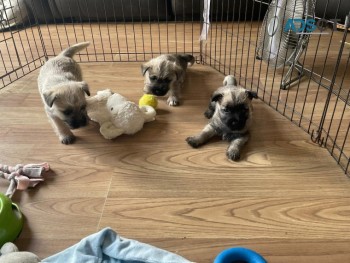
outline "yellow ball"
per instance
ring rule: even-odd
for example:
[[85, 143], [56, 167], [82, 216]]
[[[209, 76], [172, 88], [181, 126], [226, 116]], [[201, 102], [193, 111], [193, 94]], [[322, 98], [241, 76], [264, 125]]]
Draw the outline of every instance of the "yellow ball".
[[155, 96], [151, 94], [145, 94], [140, 98], [139, 102], [139, 106], [143, 106], [147, 105], [153, 107], [155, 110], [158, 104], [158, 101], [156, 97], [157, 96]]

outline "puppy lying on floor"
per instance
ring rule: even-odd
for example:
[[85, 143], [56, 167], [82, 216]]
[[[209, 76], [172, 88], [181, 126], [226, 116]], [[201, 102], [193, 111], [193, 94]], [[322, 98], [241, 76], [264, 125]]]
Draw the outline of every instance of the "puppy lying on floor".
[[237, 161], [240, 157], [240, 152], [243, 146], [249, 140], [249, 126], [251, 125], [252, 115], [252, 99], [257, 97], [256, 92], [247, 90], [242, 87], [237, 85], [236, 79], [231, 75], [225, 77], [223, 84], [224, 86], [216, 90], [213, 94], [207, 110], [206, 110], [205, 115], [209, 120], [209, 122], [199, 134], [186, 139], [187, 143], [194, 148], [196, 148], [206, 143], [211, 138], [216, 135], [221, 136], [223, 140], [229, 141], [230, 143], [226, 153], [228, 158]]
[[188, 54], [168, 54], [166, 55], [162, 55], [152, 59], [146, 63], [141, 66], [142, 74], [144, 77], [144, 92], [147, 94], [152, 94], [158, 96], [165, 96], [166, 94], [170, 94], [167, 100], [168, 105], [173, 106], [179, 105], [179, 98], [184, 80], [187, 67], [193, 65], [195, 59], [192, 55]]
[[72, 58], [74, 54], [86, 48], [89, 44], [89, 42], [82, 42], [74, 45], [64, 50], [57, 56], [48, 60], [41, 69], [38, 78], [38, 86], [41, 97], [44, 103], [46, 113], [62, 144], [70, 144], [74, 142], [75, 138], [71, 130], [84, 126], [88, 123], [86, 108], [86, 101], [85, 94], [90, 95], [89, 89], [87, 83], [82, 80], [82, 73], [80, 67]]

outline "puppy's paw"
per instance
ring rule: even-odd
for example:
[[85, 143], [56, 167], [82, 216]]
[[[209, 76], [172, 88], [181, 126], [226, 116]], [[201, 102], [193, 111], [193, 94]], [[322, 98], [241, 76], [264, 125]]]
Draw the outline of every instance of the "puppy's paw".
[[240, 158], [240, 152], [236, 150], [229, 150], [231, 151], [227, 151], [226, 156], [227, 154], [227, 158], [234, 161], [238, 161]]
[[186, 141], [191, 147], [196, 148], [197, 148], [201, 145], [195, 137], [190, 137], [186, 138]]
[[73, 135], [68, 135], [60, 137], [61, 143], [66, 145], [71, 144], [75, 141], [76, 137], [72, 134]]
[[167, 100], [167, 104], [170, 106], [177, 106], [179, 105], [179, 101], [177, 97], [173, 96], [170, 96]]

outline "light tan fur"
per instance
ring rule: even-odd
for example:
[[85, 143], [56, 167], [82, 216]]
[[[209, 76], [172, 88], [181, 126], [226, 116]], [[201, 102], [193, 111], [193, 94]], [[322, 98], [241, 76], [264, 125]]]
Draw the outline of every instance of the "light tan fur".
[[[226, 152], [227, 157], [232, 160], [238, 160], [240, 157], [240, 153], [242, 148], [249, 138], [249, 127], [251, 126], [253, 109], [251, 101], [253, 98], [257, 98], [256, 92], [249, 91], [238, 85], [235, 79], [232, 75], [228, 75], [223, 82], [224, 86], [217, 89], [213, 94], [205, 115], [209, 120], [209, 122], [199, 134], [186, 138], [187, 143], [194, 148], [199, 147], [207, 142], [211, 138], [216, 135], [221, 136], [223, 140], [229, 141], [229, 145]], [[232, 118], [237, 113], [237, 124], [244, 119], [244, 122], [240, 125], [235, 124], [233, 127], [229, 125], [236, 117]], [[229, 108], [233, 109], [237, 110], [229, 113], [224, 111]], [[236, 126], [240, 128], [231, 128]]]
[[43, 101], [46, 113], [54, 130], [63, 144], [70, 144], [74, 142], [75, 137], [71, 130], [72, 129], [86, 125], [87, 121], [86, 106], [86, 101], [85, 94], [90, 95], [89, 89], [87, 83], [82, 80], [82, 73], [79, 65], [72, 58], [73, 55], [88, 46], [90, 42], [83, 42], [72, 46], [64, 50], [57, 56], [48, 60], [41, 69], [38, 78], [38, 84], [39, 92]]
[[[157, 96], [163, 96], [168, 95], [167, 103], [171, 106], [175, 106], [179, 105], [179, 100], [181, 93], [182, 86], [185, 78], [186, 72], [187, 67], [192, 65], [194, 62], [194, 56], [187, 54], [182, 55], [180, 54], [165, 54], [152, 59], [141, 66], [142, 73], [144, 77], [144, 92], [147, 94], [153, 94]], [[153, 77], [156, 80], [152, 80]]]

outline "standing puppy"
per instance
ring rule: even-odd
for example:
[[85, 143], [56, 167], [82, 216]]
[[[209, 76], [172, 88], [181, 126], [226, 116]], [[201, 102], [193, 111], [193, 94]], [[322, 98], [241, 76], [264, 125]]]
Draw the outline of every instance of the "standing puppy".
[[169, 95], [167, 102], [169, 106], [175, 106], [179, 105], [179, 99], [180, 93], [184, 80], [187, 67], [193, 65], [195, 59], [192, 55], [188, 54], [169, 54], [165, 55], [162, 55], [152, 59], [146, 63], [141, 66], [142, 73], [144, 77], [144, 92], [147, 94], [152, 94], [158, 96], [164, 96], [169, 93]]
[[255, 92], [247, 90], [240, 86], [238, 86], [234, 76], [230, 75], [224, 78], [223, 86], [216, 90], [213, 94], [207, 110], [206, 109], [205, 116], [209, 119], [209, 123], [204, 128], [200, 134], [186, 138], [187, 143], [194, 148], [196, 148], [202, 145], [215, 135], [221, 136], [223, 140], [228, 140], [230, 144], [227, 150], [227, 157], [232, 160], [238, 160], [240, 157], [240, 151], [244, 144], [248, 141], [249, 135], [249, 128], [252, 118], [252, 99], [257, 98], [257, 94]]
[[89, 42], [83, 42], [72, 46], [62, 51], [58, 56], [48, 60], [41, 69], [38, 79], [38, 85], [40, 94], [45, 106], [45, 110], [50, 121], [62, 144], [70, 144], [74, 142], [75, 137], [71, 131], [71, 129], [75, 129], [86, 125], [88, 121], [86, 109], [86, 101], [85, 94], [90, 95], [89, 89], [87, 83], [82, 80], [82, 75], [80, 67], [72, 58], [74, 54], [86, 48], [89, 44]]

